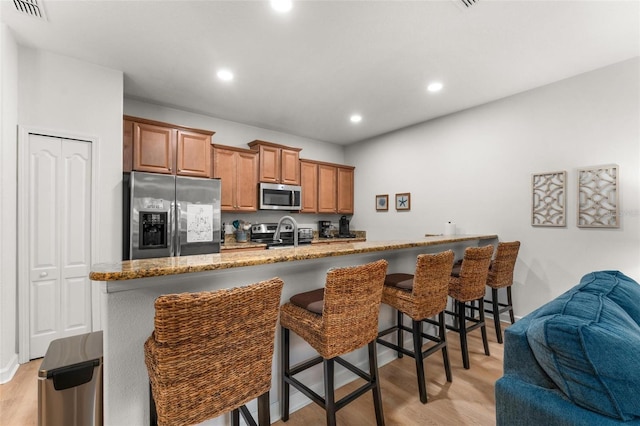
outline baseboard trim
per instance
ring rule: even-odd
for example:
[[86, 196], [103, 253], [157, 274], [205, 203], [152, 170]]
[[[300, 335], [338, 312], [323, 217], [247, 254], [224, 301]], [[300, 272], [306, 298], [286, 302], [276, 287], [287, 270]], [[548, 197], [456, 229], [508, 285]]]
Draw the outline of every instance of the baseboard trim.
[[8, 365], [0, 369], [0, 385], [11, 381], [18, 369], [19, 365], [18, 360], [18, 355], [14, 353]]

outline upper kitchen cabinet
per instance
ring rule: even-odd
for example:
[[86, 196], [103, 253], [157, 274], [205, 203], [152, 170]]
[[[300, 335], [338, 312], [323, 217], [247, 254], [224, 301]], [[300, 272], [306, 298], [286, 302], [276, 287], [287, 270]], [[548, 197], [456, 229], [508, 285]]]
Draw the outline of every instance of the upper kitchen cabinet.
[[[211, 138], [214, 132], [188, 128], [140, 118], [124, 116], [123, 124], [124, 130], [123, 134], [124, 148], [123, 169], [127, 171], [128, 160], [132, 165], [130, 170], [198, 177], [211, 177]], [[130, 150], [128, 144], [132, 145]]]
[[318, 213], [318, 163], [313, 161], [300, 159], [301, 183], [301, 190], [302, 194], [301, 207], [300, 213]]
[[123, 123], [123, 172], [131, 172], [133, 169], [133, 121], [124, 118]]
[[259, 153], [259, 182], [278, 183], [293, 185], [300, 185], [300, 171], [299, 156], [300, 148], [294, 148], [260, 140], [254, 140], [248, 144], [251, 149]]
[[330, 164], [318, 163], [318, 213], [337, 213], [337, 168], [333, 165]]
[[348, 166], [337, 166], [337, 213], [342, 214], [353, 214], [354, 210], [354, 167]]
[[227, 212], [253, 212], [257, 211], [258, 156], [257, 151], [213, 144], [213, 177], [221, 179], [221, 210]]
[[211, 135], [204, 134], [192, 131], [183, 130], [177, 129], [177, 162], [176, 166], [178, 175], [192, 176], [197, 177], [211, 177]]
[[[315, 162], [317, 169], [317, 213], [353, 214], [354, 210], [354, 167], [329, 163]], [[307, 186], [303, 186], [303, 198], [305, 197], [304, 192]], [[301, 160], [301, 167], [304, 162], [309, 160]]]
[[176, 133], [174, 129], [167, 127], [145, 123], [133, 122], [133, 170], [146, 172], [175, 174], [175, 147]]

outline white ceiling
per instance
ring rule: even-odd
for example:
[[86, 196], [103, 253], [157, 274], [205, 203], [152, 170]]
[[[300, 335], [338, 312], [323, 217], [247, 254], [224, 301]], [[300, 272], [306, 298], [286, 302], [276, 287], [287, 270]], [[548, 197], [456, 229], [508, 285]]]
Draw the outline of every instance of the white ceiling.
[[[520, 92], [640, 55], [640, 1], [502, 1], [480, 0], [468, 9], [455, 0], [427, 1], [294, 1], [293, 11], [285, 15], [274, 12], [267, 1], [93, 1], [38, 0], [44, 4], [47, 21], [17, 13], [12, 0], [1, 0], [1, 17], [20, 43], [123, 71], [125, 96], [287, 133], [340, 144], [347, 144]], [[215, 72], [223, 66], [234, 71], [235, 79], [228, 84], [216, 79]], [[426, 84], [435, 79], [446, 85], [439, 94], [427, 93]], [[356, 126], [348, 118], [356, 111], [364, 117]]]

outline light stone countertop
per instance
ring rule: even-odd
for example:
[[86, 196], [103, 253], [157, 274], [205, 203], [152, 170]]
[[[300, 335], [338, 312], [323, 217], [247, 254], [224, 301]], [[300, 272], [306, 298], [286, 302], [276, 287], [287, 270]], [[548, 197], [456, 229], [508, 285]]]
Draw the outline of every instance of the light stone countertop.
[[236, 252], [174, 257], [135, 260], [93, 265], [89, 276], [92, 281], [116, 281], [200, 272], [294, 261], [400, 249], [447, 244], [472, 240], [479, 240], [496, 239], [497, 235], [493, 234], [479, 235], [427, 236], [421, 239], [412, 240], [371, 241], [324, 244], [312, 244], [292, 248], [273, 250], [247, 250]]

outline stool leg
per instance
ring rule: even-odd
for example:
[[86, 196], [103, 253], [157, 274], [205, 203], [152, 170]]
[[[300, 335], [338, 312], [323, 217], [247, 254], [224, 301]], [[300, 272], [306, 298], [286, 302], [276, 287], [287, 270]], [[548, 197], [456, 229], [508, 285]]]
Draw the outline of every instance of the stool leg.
[[484, 350], [485, 355], [489, 356], [490, 354], [487, 336], [485, 320], [484, 307], [484, 303], [483, 298], [481, 298], [477, 301], [479, 301], [480, 313], [480, 320], [482, 324], [481, 328]]
[[334, 359], [323, 359], [324, 369], [325, 399], [325, 406], [327, 426], [336, 426], [336, 411], [334, 389]]
[[456, 301], [457, 312], [459, 332], [460, 338], [460, 343], [463, 361], [463, 366], [466, 370], [470, 368], [469, 363], [469, 357], [467, 344], [465, 312], [465, 303], [460, 301]]
[[269, 391], [268, 391], [258, 397], [258, 422], [259, 426], [266, 426], [270, 425], [270, 406]]
[[495, 329], [496, 331], [496, 335], [498, 343], [503, 343], [501, 328], [500, 316], [498, 296], [498, 289], [492, 288], [492, 307], [494, 322]]
[[452, 377], [450, 363], [448, 353], [448, 347], [446, 343], [446, 323], [445, 313], [443, 310], [439, 315], [439, 337], [442, 342], [445, 342], [444, 346], [442, 348], [442, 353], [446, 376], [448, 382], [452, 382]]
[[412, 326], [414, 350], [414, 356], [416, 367], [417, 376], [420, 400], [424, 405], [427, 401], [427, 395], [425, 381], [425, 373], [422, 352], [422, 321], [412, 320]]
[[232, 410], [231, 415], [231, 426], [240, 426], [240, 413], [239, 409], [234, 409], [236, 410]]
[[[397, 310], [397, 345], [401, 348], [403, 348], [403, 331], [401, 327], [403, 324], [403, 313], [399, 310]], [[401, 358], [403, 357], [403, 353], [399, 350], [397, 353], [397, 358]]]
[[149, 382], [149, 397], [150, 419], [150, 425], [152, 426], [156, 426], [157, 424], [157, 414], [155, 402], [152, 392], [151, 386], [151, 382]]
[[284, 379], [290, 377], [289, 340], [290, 338], [289, 333], [289, 329], [281, 327], [281, 360], [282, 378], [281, 382], [282, 396], [282, 411], [281, 416], [283, 423], [289, 420], [289, 393], [290, 392], [289, 383]]
[[379, 377], [378, 376], [377, 356], [376, 345], [376, 341], [374, 340], [368, 344], [369, 362], [371, 379], [375, 384], [373, 388], [372, 388], [377, 426], [384, 426], [384, 418], [381, 394]]
[[512, 286], [508, 286], [507, 288], [506, 286], [507, 296], [507, 302], [509, 306], [509, 310], [510, 318], [512, 324], [515, 323], [515, 319], [514, 315], [512, 298], [511, 287]]

